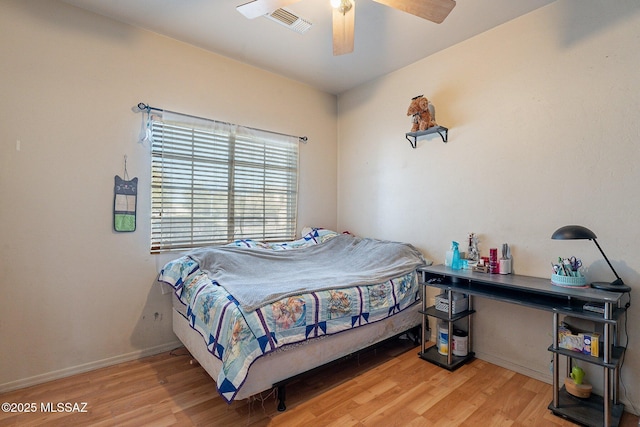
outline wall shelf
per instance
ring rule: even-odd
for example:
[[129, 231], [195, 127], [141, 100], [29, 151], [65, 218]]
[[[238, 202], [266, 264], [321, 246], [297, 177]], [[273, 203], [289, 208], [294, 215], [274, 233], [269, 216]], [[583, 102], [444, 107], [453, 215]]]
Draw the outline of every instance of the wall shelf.
[[441, 126], [435, 126], [422, 131], [412, 132], [406, 133], [405, 137], [410, 143], [414, 150], [417, 146], [417, 139], [422, 136], [436, 133], [440, 135], [444, 143], [448, 142], [448, 128]]

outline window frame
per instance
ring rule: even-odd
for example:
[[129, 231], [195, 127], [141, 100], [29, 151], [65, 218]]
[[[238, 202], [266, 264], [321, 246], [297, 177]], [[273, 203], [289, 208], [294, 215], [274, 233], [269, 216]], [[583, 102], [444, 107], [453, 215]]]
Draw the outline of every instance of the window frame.
[[149, 113], [148, 123], [151, 145], [151, 253], [189, 250], [199, 247], [224, 244], [240, 239], [267, 241], [294, 240], [297, 223], [299, 150], [297, 137], [169, 112]]

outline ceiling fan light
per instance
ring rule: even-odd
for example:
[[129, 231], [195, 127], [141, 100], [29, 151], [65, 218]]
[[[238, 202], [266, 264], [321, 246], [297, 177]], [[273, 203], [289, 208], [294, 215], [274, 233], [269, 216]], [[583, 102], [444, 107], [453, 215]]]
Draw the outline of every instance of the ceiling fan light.
[[338, 11], [343, 14], [347, 13], [352, 7], [352, 4], [350, 0], [330, 0], [331, 6]]

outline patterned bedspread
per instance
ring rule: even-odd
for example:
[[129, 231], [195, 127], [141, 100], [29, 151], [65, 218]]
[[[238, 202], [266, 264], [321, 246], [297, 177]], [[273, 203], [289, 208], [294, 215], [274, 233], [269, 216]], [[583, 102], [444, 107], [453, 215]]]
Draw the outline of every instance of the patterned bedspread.
[[[159, 275], [159, 280], [172, 286], [181, 302], [186, 305], [187, 317], [191, 327], [201, 334], [210, 352], [222, 361], [222, 368], [216, 381], [219, 392], [227, 402], [232, 402], [247, 376], [251, 364], [258, 358], [283, 346], [321, 336], [336, 333], [385, 319], [415, 304], [419, 299], [420, 292], [416, 273], [412, 272], [382, 283], [306, 293], [287, 297], [249, 312], [243, 310], [233, 296], [210, 279], [188, 255], [167, 263]], [[241, 247], [258, 247], [276, 250], [289, 250], [319, 244], [339, 234], [335, 232], [321, 229], [315, 229], [300, 239], [292, 242], [272, 244], [247, 240], [239, 240], [229, 245]]]

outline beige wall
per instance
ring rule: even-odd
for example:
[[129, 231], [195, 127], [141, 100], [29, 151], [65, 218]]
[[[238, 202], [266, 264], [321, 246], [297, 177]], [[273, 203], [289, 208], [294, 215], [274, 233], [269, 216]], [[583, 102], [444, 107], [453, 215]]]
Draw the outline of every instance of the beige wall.
[[[551, 241], [551, 233], [562, 225], [577, 223], [592, 229], [620, 275], [634, 289], [628, 325], [630, 346], [622, 373], [628, 395], [623, 397], [640, 409], [640, 264], [638, 255], [640, 204], [638, 185], [640, 181], [640, 95], [640, 6], [635, 2], [559, 1], [354, 90], [339, 96], [338, 226], [359, 234], [414, 242], [434, 262], [442, 262], [452, 239], [464, 243], [469, 232], [479, 233], [482, 254], [506, 241], [513, 247], [515, 272], [544, 278], [550, 275], [550, 262], [559, 256], [582, 256], [592, 281], [614, 279], [593, 243], [586, 241]], [[476, 299], [474, 347], [480, 357], [549, 381], [551, 314], [489, 301]], [[435, 103], [438, 123], [451, 128], [447, 145], [437, 135], [420, 139], [414, 151], [403, 136], [410, 128], [410, 120], [405, 115], [411, 97], [423, 93]], [[596, 386], [602, 377], [599, 372], [591, 377]]]
[[[164, 108], [270, 130], [309, 136], [310, 142], [301, 147], [300, 226], [313, 224], [350, 230], [358, 234], [413, 242], [433, 261], [441, 263], [451, 239], [463, 241], [468, 232], [480, 233], [482, 251], [508, 241], [513, 246], [516, 273], [547, 277], [550, 259], [574, 254], [582, 257], [595, 281], [612, 278], [592, 243], [550, 241], [550, 234], [561, 225], [576, 223], [592, 228], [623, 279], [638, 291], [640, 264], [636, 255], [640, 201], [637, 195], [639, 149], [640, 15], [636, 2], [560, 1], [340, 96], [336, 112], [336, 98], [287, 79], [56, 2], [4, 0], [0, 3], [0, 284], [0, 391], [166, 349], [176, 344], [171, 328], [169, 298], [153, 283], [162, 260], [148, 254], [148, 147], [136, 143], [141, 118], [129, 109], [140, 101]], [[478, 299], [474, 343], [478, 356], [540, 378], [549, 379], [550, 314]], [[128, 234], [112, 233], [113, 176], [122, 173], [125, 154], [130, 175], [141, 179], [137, 232]], [[410, 98], [424, 92], [436, 105], [438, 122], [452, 129], [447, 145], [436, 136], [421, 139], [414, 151], [404, 137], [411, 124], [405, 114]], [[622, 375], [628, 394], [622, 398], [640, 408], [640, 341], [638, 295], [634, 294], [629, 319], [630, 345]]]
[[[2, 289], [0, 300], [0, 391], [166, 349], [178, 345], [171, 329], [170, 300], [154, 282], [162, 261], [149, 254], [149, 146], [136, 143], [142, 118], [130, 108], [141, 101], [157, 107], [295, 135], [307, 135], [310, 141], [300, 149], [300, 190], [299, 229], [306, 225], [336, 226], [336, 97], [284, 78], [54, 1], [0, 1], [0, 278]], [[116, 234], [112, 231], [113, 175], [123, 175], [123, 156], [128, 156], [128, 175], [140, 177], [136, 232]]]

